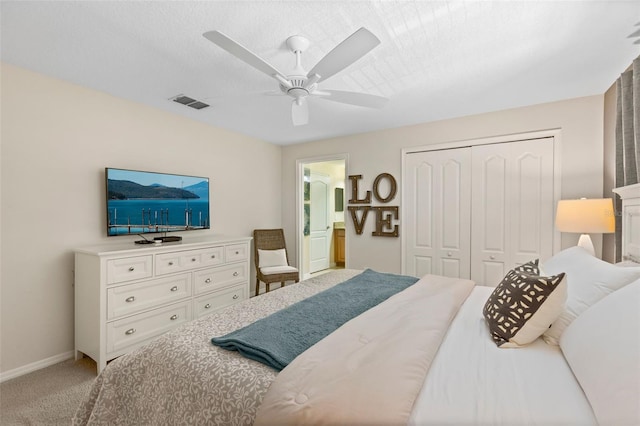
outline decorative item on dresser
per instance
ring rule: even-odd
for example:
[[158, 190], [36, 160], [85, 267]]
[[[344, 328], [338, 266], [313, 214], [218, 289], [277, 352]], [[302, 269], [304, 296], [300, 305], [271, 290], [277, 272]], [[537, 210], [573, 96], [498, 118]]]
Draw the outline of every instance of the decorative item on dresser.
[[181, 243], [146, 246], [136, 246], [132, 243], [107, 244], [83, 248], [75, 250], [75, 348], [76, 360], [84, 354], [96, 361], [98, 373], [102, 371], [108, 361], [129, 352], [181, 324], [249, 298], [249, 247], [250, 237], [210, 237], [187, 240]]

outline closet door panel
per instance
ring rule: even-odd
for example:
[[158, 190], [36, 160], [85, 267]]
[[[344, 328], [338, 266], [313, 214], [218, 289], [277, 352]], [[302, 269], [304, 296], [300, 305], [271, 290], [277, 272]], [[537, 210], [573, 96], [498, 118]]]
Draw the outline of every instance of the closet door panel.
[[472, 148], [472, 207], [473, 213], [472, 217], [471, 272], [472, 279], [483, 285], [496, 286], [504, 276], [504, 263], [508, 261], [507, 244], [509, 227], [507, 222], [510, 215], [509, 193], [508, 188], [511, 169], [507, 151], [502, 144], [477, 146]]
[[406, 259], [405, 264], [406, 274], [420, 276], [427, 274], [436, 273], [433, 267], [433, 258], [435, 254], [435, 232], [434, 201], [436, 197], [434, 193], [436, 189], [434, 182], [433, 163], [427, 158], [422, 158], [417, 155], [410, 155], [407, 160], [407, 191], [409, 199], [405, 207], [407, 214], [407, 219], [413, 232], [407, 233], [405, 240]]
[[408, 154], [405, 158], [406, 193], [409, 199], [404, 201], [404, 208], [411, 231], [406, 233], [405, 244], [405, 273], [412, 275], [419, 276], [429, 273], [450, 276], [469, 278], [470, 270], [469, 242], [470, 238], [470, 153], [468, 149], [443, 150]]
[[435, 187], [433, 177], [433, 166], [425, 161], [416, 166], [415, 173], [414, 191], [416, 203], [414, 211], [415, 215], [415, 247], [422, 249], [427, 250], [430, 256], [435, 247], [434, 238], [434, 231], [435, 227], [433, 214], [434, 208], [434, 193]]
[[470, 149], [461, 150], [439, 151], [442, 160], [441, 173], [441, 197], [439, 217], [441, 217], [438, 251], [440, 262], [440, 272], [443, 276], [466, 278], [470, 278], [470, 223], [471, 219], [470, 202], [471, 193], [470, 182], [471, 177], [470, 168]]
[[536, 259], [546, 258], [552, 256], [553, 240], [553, 138], [546, 138], [492, 145], [476, 146], [472, 147], [472, 192], [473, 196], [472, 205], [473, 210], [471, 267], [472, 277], [478, 284], [493, 286], [497, 285], [508, 271], [517, 265]]
[[511, 226], [512, 242], [512, 263], [516, 265], [524, 263], [534, 259], [548, 258], [552, 255], [554, 225], [553, 220], [554, 201], [553, 196], [553, 139], [540, 139], [538, 140], [518, 142], [512, 146], [514, 162], [514, 177], [511, 190], [514, 198]]

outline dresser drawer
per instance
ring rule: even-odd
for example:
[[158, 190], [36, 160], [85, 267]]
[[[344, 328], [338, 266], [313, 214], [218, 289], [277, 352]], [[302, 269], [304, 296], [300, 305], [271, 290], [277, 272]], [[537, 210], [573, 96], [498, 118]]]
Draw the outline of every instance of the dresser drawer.
[[106, 350], [107, 354], [121, 352], [129, 347], [137, 345], [150, 340], [164, 333], [177, 326], [190, 320], [191, 316], [191, 299], [151, 311], [108, 323], [106, 329], [107, 341]]
[[212, 266], [224, 263], [224, 246], [210, 248], [167, 253], [157, 255], [155, 269], [156, 275], [160, 275], [184, 271], [208, 266]]
[[198, 271], [194, 273], [194, 294], [199, 294], [213, 290], [223, 288], [235, 283], [247, 281], [248, 277], [248, 274], [246, 262], [245, 263], [241, 263], [226, 265], [219, 267]]
[[248, 251], [250, 246], [247, 244], [235, 244], [233, 245], [229, 245], [225, 247], [226, 262], [232, 262], [244, 260], [248, 259], [249, 255]]
[[223, 308], [232, 305], [248, 298], [248, 291], [247, 286], [244, 282], [243, 284], [233, 286], [198, 297], [194, 301], [194, 311], [195, 317], [199, 317], [210, 314]]
[[148, 255], [146, 256], [141, 256], [107, 260], [107, 284], [113, 284], [151, 277], [153, 274], [153, 255]]
[[165, 278], [150, 280], [138, 283], [121, 286], [110, 287], [107, 291], [107, 319], [109, 320], [136, 313], [151, 308], [168, 303], [175, 302], [186, 297], [190, 297], [192, 293], [191, 278], [191, 273], [178, 275]]

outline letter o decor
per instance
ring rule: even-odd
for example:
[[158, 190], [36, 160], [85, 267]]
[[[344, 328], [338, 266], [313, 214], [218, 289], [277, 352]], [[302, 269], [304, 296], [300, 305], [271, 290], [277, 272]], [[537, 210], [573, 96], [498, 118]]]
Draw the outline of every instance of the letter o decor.
[[[382, 203], [386, 203], [390, 201], [395, 197], [397, 190], [397, 184], [395, 178], [391, 174], [387, 173], [380, 173], [375, 179], [373, 185], [374, 195], [378, 201]], [[388, 196], [385, 198], [381, 197], [379, 193], [378, 186], [380, 182], [384, 178], [388, 179], [390, 183], [390, 190]]]

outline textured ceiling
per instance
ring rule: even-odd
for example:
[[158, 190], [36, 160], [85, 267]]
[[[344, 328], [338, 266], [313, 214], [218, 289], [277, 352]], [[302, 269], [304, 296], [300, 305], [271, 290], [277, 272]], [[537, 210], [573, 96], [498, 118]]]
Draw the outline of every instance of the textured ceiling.
[[[540, 103], [604, 93], [640, 52], [639, 37], [628, 37], [640, 29], [640, 1], [295, 1], [1, 1], [1, 61], [231, 130], [282, 145], [389, 128]], [[321, 89], [347, 90], [389, 97], [389, 102], [380, 110], [347, 105], [312, 97], [309, 102], [310, 124], [296, 127], [291, 124], [290, 97], [265, 95], [278, 88], [276, 81], [241, 61], [201, 36], [209, 30], [220, 30], [286, 74], [295, 66], [295, 57], [286, 49], [285, 40], [294, 33], [304, 35], [312, 42], [301, 58], [307, 71], [340, 42], [364, 25], [380, 39], [382, 43], [354, 64], [320, 84]], [[199, 111], [168, 100], [181, 93], [212, 105]]]

